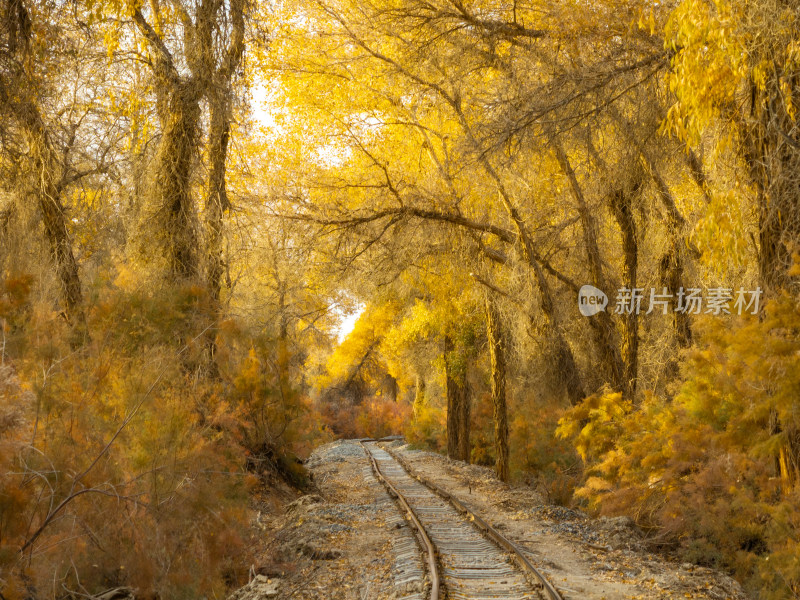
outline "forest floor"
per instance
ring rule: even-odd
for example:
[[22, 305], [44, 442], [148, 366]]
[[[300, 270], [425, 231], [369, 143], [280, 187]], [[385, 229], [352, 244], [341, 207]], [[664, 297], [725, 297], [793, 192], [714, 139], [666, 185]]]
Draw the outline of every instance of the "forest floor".
[[[394, 585], [393, 569], [398, 564], [391, 541], [398, 508], [371, 472], [368, 459], [360, 445], [351, 441], [340, 441], [317, 448], [306, 463], [316, 491], [292, 501], [263, 503], [254, 522], [260, 547], [251, 582], [232, 596], [230, 600], [260, 600], [265, 597], [280, 600], [393, 600], [417, 591]], [[727, 575], [687, 563], [677, 563], [645, 551], [645, 540], [633, 523], [625, 517], [592, 519], [581, 512], [546, 504], [536, 490], [528, 486], [509, 486], [497, 480], [490, 469], [451, 460], [437, 454], [412, 450], [401, 442], [393, 442], [392, 448], [405, 458], [416, 471], [471, 506], [481, 516], [527, 552], [532, 562], [554, 583], [566, 600], [659, 599], [697, 598], [743, 600], [747, 598], [737, 583]]]

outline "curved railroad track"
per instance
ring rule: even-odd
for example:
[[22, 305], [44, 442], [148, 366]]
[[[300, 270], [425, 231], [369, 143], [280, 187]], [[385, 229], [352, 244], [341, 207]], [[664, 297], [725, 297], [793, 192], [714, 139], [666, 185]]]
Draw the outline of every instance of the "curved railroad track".
[[539, 598], [546, 600], [563, 600], [558, 592], [511, 541], [503, 536], [457, 499], [435, 485], [415, 474], [402, 458], [373, 442], [361, 442], [370, 459], [373, 472], [406, 513], [418, 535], [418, 541], [427, 566], [426, 593], [419, 597], [431, 600], [446, 598], [453, 600], [525, 600]]

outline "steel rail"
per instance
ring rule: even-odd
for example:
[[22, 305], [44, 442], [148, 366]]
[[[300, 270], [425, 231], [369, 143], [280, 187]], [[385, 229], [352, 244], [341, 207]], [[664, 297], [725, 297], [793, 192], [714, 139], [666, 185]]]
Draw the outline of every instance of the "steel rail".
[[396, 489], [394, 485], [385, 478], [378, 465], [373, 455], [366, 446], [364, 442], [359, 439], [359, 442], [370, 459], [372, 468], [378, 480], [382, 482], [389, 492], [390, 495], [397, 500], [407, 513], [413, 525], [419, 534], [421, 539], [424, 544], [430, 581], [430, 592], [429, 596], [430, 600], [439, 600], [439, 594], [440, 580], [435, 548], [426, 531], [415, 513], [402, 494]]
[[[518, 546], [501, 534], [483, 519], [466, 506], [457, 498], [414, 472], [414, 471], [405, 459], [383, 445], [383, 450], [399, 463], [409, 476], [415, 479], [434, 493], [446, 501], [458, 511], [469, 519], [482, 534], [499, 547], [512, 555], [525, 573], [532, 577], [532, 583], [536, 588], [545, 592], [550, 600], [563, 600], [562, 596], [540, 571], [531, 563]], [[376, 466], [374, 458], [370, 453], [374, 466]]]

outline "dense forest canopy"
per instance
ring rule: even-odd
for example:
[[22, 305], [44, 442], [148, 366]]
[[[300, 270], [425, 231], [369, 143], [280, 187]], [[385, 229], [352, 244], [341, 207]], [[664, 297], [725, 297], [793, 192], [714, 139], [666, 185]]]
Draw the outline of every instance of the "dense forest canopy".
[[[553, 501], [637, 518], [653, 547], [731, 572], [760, 599], [800, 596], [800, 188], [800, 4], [791, 0], [535, 0], [528, 2], [437, 0], [147, 0], [0, 0], [0, 598], [85, 598], [113, 586], [131, 586], [144, 598], [222, 597], [247, 557], [248, 498], [277, 477], [304, 486], [300, 457], [330, 438], [396, 434], [457, 459], [493, 466], [501, 480], [535, 480]], [[352, 331], [337, 339], [343, 317], [357, 314]]]

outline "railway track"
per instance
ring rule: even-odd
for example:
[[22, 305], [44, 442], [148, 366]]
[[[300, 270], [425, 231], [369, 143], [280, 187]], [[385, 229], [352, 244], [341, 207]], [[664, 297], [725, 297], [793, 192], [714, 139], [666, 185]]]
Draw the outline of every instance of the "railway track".
[[[457, 499], [434, 484], [414, 474], [402, 458], [381, 447], [375, 442], [362, 441], [375, 474], [406, 513], [418, 537], [419, 548], [424, 556], [427, 572], [425, 593], [407, 597], [429, 600], [526, 600], [538, 598], [546, 600], [563, 600], [557, 591], [514, 544], [503, 536]], [[419, 565], [419, 557], [407, 555], [407, 560]]]

